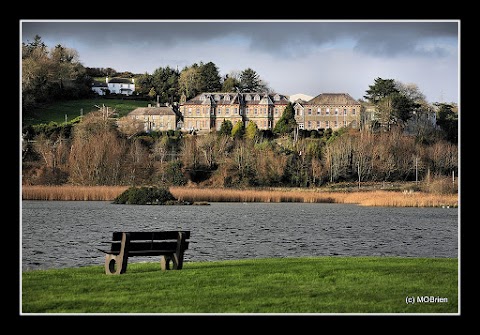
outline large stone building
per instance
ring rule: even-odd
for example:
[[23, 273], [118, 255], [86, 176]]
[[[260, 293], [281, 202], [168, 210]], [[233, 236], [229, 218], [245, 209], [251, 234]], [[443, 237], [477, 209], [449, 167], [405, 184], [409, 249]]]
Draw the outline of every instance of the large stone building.
[[174, 109], [174, 106], [166, 105], [162, 106], [158, 105], [155, 107], [150, 106], [148, 107], [141, 107], [137, 108], [129, 113], [127, 117], [134, 122], [138, 123], [142, 127], [144, 131], [148, 132], [153, 131], [160, 131], [177, 130], [177, 123], [179, 119], [177, 114]]
[[224, 120], [230, 120], [234, 126], [239, 121], [244, 122], [245, 126], [250, 122], [255, 122], [258, 128], [265, 130], [274, 128], [276, 123], [280, 118], [285, 108], [289, 102], [288, 98], [284, 95], [273, 93], [236, 93], [214, 92], [204, 92], [185, 102], [180, 105], [180, 111], [183, 117], [184, 130], [193, 130], [201, 132], [208, 132], [212, 130], [219, 130]]
[[[238, 93], [204, 92], [180, 104], [180, 112], [183, 117], [184, 129], [190, 131], [208, 132], [215, 129], [219, 131], [223, 120], [229, 120], [234, 124], [239, 121], [243, 121], [246, 126], [250, 122], [255, 122], [260, 130], [273, 130], [276, 124], [281, 117], [285, 108], [290, 101], [288, 96], [275, 93]], [[298, 98], [294, 104], [296, 122], [300, 129], [314, 130], [331, 128], [335, 130], [344, 127], [360, 128], [361, 103], [345, 93], [323, 93], [307, 101]]]
[[334, 130], [344, 127], [360, 128], [361, 104], [346, 93], [322, 93], [308, 101], [297, 100], [294, 105], [295, 115], [295, 119], [300, 129], [311, 130], [326, 129], [330, 128]]

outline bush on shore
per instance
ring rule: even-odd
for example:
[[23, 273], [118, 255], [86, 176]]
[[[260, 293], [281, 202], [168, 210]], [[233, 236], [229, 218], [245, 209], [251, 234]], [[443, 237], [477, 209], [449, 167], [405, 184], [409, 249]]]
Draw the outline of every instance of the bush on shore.
[[178, 202], [168, 189], [156, 187], [131, 187], [126, 190], [114, 199], [113, 204], [134, 204], [138, 205], [155, 204], [157, 205], [174, 204]]

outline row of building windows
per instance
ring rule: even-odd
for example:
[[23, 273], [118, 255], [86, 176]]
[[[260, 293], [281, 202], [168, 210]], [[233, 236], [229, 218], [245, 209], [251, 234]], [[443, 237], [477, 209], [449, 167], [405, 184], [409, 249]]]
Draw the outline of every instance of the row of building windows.
[[[248, 115], [252, 114], [255, 115], [266, 115], [271, 116], [273, 112], [269, 109], [267, 113], [267, 108], [245, 108], [245, 114]], [[228, 116], [232, 110], [232, 115], [242, 115], [242, 110], [239, 111], [237, 107], [232, 109], [228, 108], [223, 109], [219, 107], [216, 110], [216, 115], [224, 115]], [[203, 114], [203, 115], [207, 115], [209, 112], [208, 110], [210, 109], [210, 115], [215, 115], [215, 109], [206, 108], [196, 108], [195, 115], [199, 116]], [[279, 108], [275, 108], [274, 111], [275, 116], [280, 116]], [[192, 116], [192, 108], [188, 108], [188, 116]]]
[[[331, 115], [331, 111], [330, 108], [326, 107], [327, 108], [321, 108], [319, 107], [315, 110], [311, 108], [307, 108], [306, 111], [305, 115]], [[337, 108], [336, 108], [332, 111], [332, 115], [342, 115], [342, 111], [341, 111]], [[301, 116], [303, 116], [304, 111], [303, 109], [299, 109], [297, 110], [296, 111], [296, 115]], [[351, 115], [356, 115], [356, 109], [352, 107], [351, 111]], [[348, 115], [347, 112], [347, 108], [343, 108], [343, 115]]]
[[[338, 128], [340, 124], [344, 127], [348, 127], [348, 122], [344, 119], [343, 123], [336, 121], [308, 121], [306, 124], [306, 129], [312, 129], [331, 128]], [[305, 124], [303, 123], [299, 123], [299, 128], [301, 129], [305, 129]], [[356, 120], [351, 121], [351, 126], [355, 128], [356, 126]]]

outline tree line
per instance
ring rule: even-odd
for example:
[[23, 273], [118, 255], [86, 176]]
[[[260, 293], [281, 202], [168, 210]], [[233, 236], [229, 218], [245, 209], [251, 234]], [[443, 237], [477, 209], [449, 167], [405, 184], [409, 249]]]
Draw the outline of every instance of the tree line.
[[185, 67], [180, 71], [169, 66], [156, 68], [152, 73], [135, 74], [129, 71], [119, 72], [112, 68], [98, 68], [84, 67], [79, 60], [79, 56], [77, 51], [59, 44], [52, 49], [47, 46], [37, 34], [32, 42], [22, 43], [22, 106], [25, 113], [31, 112], [41, 104], [63, 99], [76, 99], [90, 97], [94, 94], [91, 89], [91, 85], [97, 77], [116, 77], [135, 78], [136, 91], [134, 96], [156, 100], [158, 95], [159, 102], [171, 104], [194, 97], [201, 92], [209, 91], [236, 92], [266, 92], [271, 90], [266, 83], [255, 70], [248, 68], [242, 71], [232, 71], [224, 77], [220, 76], [218, 67], [212, 62], [195, 64]]
[[296, 137], [291, 133], [261, 131], [252, 123], [245, 127], [223, 123], [220, 131], [202, 135], [187, 134], [177, 131], [125, 134], [112, 119], [97, 111], [58, 126], [40, 126], [30, 127], [25, 137], [23, 151], [23, 182], [29, 184], [58, 184], [69, 183], [81, 185], [184, 185], [190, 183], [219, 187], [276, 186], [309, 187], [344, 181], [402, 181], [423, 180], [430, 176], [447, 176], [458, 173], [458, 146], [446, 139], [442, 130], [437, 129], [429, 141], [419, 141], [417, 137], [408, 135], [399, 127], [393, 127], [388, 131], [362, 131], [357, 129], [343, 128], [339, 130], [302, 131]]

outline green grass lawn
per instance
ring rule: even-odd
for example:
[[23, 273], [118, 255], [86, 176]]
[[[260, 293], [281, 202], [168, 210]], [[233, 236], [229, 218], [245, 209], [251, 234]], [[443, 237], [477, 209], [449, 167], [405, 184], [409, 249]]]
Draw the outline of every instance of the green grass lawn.
[[[458, 259], [430, 258], [346, 257], [317, 257], [312, 258], [281, 258], [207, 262], [186, 262], [183, 269], [178, 271], [161, 271], [159, 263], [130, 263], [125, 274], [114, 276], [105, 275], [103, 266], [95, 266], [67, 269], [36, 270], [22, 272], [21, 313], [247, 313], [449, 313], [458, 313]], [[417, 297], [422, 296], [447, 298], [448, 302], [419, 302]], [[406, 304], [406, 297], [414, 297], [415, 304]]]
[[36, 110], [28, 115], [23, 115], [23, 123], [24, 125], [54, 122], [61, 123], [65, 121], [65, 113], [68, 121], [81, 115], [81, 109], [83, 109], [83, 114], [85, 115], [89, 112], [99, 110], [95, 105], [100, 106], [104, 105], [109, 107], [109, 110], [116, 110], [121, 118], [137, 107], [147, 107], [149, 102], [147, 101], [124, 100], [120, 99], [111, 99], [96, 98], [92, 99], [84, 99], [78, 100], [60, 101], [46, 105]]

